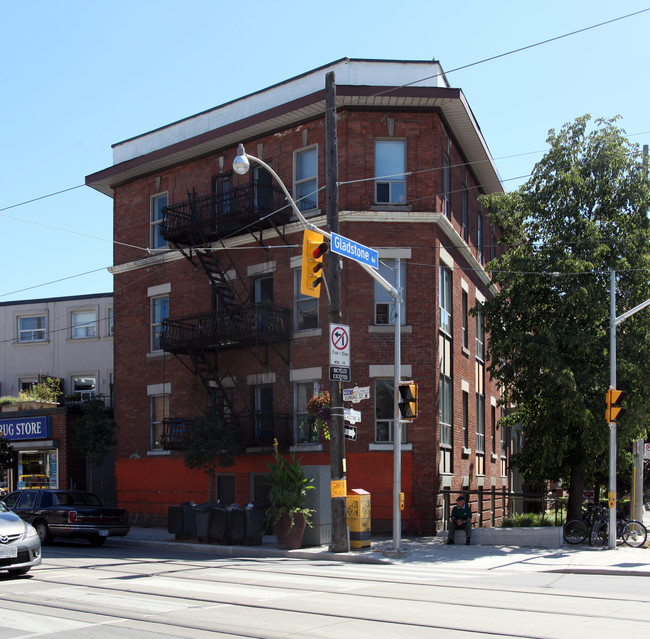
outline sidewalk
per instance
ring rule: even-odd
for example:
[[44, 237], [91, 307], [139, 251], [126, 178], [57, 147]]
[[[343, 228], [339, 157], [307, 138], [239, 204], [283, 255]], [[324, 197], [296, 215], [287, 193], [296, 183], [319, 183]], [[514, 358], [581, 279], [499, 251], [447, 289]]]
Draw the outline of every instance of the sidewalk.
[[[447, 546], [443, 537], [403, 537], [399, 553], [394, 552], [393, 540], [385, 538], [373, 539], [369, 548], [341, 553], [333, 553], [325, 546], [288, 550], [279, 549], [273, 536], [265, 536], [261, 546], [240, 546], [200, 543], [192, 540], [179, 542], [164, 528], [151, 528], [133, 527], [126, 537], [109, 539], [110, 545], [127, 545], [166, 548], [171, 552], [178, 547], [215, 556], [284, 558], [336, 561], [377, 564], [429, 564], [438, 568], [502, 571], [557, 572], [569, 573], [650, 576], [650, 547], [634, 548], [622, 545], [614, 549], [564, 545], [559, 548], [531, 548], [515, 546], [459, 545]], [[644, 523], [650, 526], [650, 511], [644, 514]]]

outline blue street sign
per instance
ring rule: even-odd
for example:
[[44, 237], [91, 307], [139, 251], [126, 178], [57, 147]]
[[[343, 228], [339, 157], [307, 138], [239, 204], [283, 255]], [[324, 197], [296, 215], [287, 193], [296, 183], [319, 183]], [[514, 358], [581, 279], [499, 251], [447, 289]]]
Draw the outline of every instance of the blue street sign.
[[335, 233], [331, 233], [331, 243], [330, 247], [332, 252], [344, 256], [371, 267], [378, 269], [378, 252], [375, 250], [349, 239]]

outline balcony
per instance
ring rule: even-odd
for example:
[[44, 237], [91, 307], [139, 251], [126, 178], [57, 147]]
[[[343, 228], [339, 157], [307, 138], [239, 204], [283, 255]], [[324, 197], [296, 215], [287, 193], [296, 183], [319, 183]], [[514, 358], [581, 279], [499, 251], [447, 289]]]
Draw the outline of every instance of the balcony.
[[[278, 440], [280, 448], [288, 448], [294, 441], [292, 416], [288, 414], [268, 413], [257, 411], [252, 414], [244, 413], [237, 416], [233, 415], [227, 417], [224, 427], [232, 429], [238, 446], [241, 450], [257, 447], [271, 447], [276, 439]], [[163, 420], [163, 431], [161, 437], [161, 444], [164, 450], [186, 450], [192, 442], [192, 428], [197, 419], [188, 419], [168, 418]]]
[[165, 240], [180, 245], [193, 246], [227, 238], [231, 236], [272, 228], [289, 222], [292, 212], [281, 189], [276, 186], [253, 183], [233, 187], [228, 193], [195, 196], [186, 201], [171, 204], [163, 209], [162, 235]]
[[176, 354], [192, 351], [200, 351], [285, 342], [289, 341], [291, 333], [289, 319], [289, 310], [261, 303], [230, 309], [226, 311], [196, 314], [183, 317], [164, 320], [160, 344], [164, 351]]

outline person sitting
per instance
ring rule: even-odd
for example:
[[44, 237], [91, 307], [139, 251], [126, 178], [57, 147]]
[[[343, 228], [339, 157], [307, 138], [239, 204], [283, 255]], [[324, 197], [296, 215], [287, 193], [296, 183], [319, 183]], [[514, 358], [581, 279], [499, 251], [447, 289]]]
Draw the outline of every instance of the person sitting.
[[456, 504], [453, 508], [451, 514], [448, 527], [448, 544], [455, 544], [455, 533], [457, 529], [461, 529], [465, 530], [466, 536], [466, 544], [469, 545], [471, 537], [472, 515], [470, 507], [465, 503], [465, 499], [463, 495], [458, 495]]

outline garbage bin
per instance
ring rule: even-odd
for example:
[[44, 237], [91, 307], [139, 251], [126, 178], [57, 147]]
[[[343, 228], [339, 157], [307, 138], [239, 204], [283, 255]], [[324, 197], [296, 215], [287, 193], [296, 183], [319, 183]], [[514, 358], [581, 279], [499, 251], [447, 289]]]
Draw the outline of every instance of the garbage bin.
[[193, 507], [196, 525], [196, 536], [203, 541], [207, 541], [209, 534], [209, 520], [212, 503], [203, 503]]
[[168, 506], [167, 530], [169, 533], [177, 536], [183, 532], [183, 510], [181, 506]]
[[229, 543], [241, 545], [244, 543], [244, 539], [246, 535], [246, 511], [237, 506], [229, 508], [229, 522], [228, 539]]
[[264, 508], [257, 506], [251, 506], [245, 510], [246, 517], [245, 536], [244, 541], [245, 545], [261, 545], [263, 540], [264, 520]]
[[226, 509], [218, 505], [212, 507], [210, 510], [208, 529], [208, 537], [209, 541], [219, 543], [224, 543], [227, 536], [227, 525], [228, 521]]
[[371, 546], [371, 508], [370, 493], [362, 489], [352, 489], [346, 497], [346, 513], [347, 523], [350, 533], [350, 547], [354, 549], [358, 549]]
[[181, 506], [183, 510], [183, 527], [182, 536], [185, 538], [194, 538], [198, 537], [196, 523], [196, 512], [194, 509], [194, 505], [190, 502], [183, 502]]

